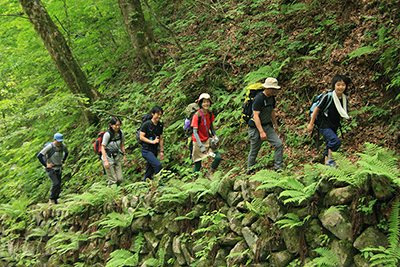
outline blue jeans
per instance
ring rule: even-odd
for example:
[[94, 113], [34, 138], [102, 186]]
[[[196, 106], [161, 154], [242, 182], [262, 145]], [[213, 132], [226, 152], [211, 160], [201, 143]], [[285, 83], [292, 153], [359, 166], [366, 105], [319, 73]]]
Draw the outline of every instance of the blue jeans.
[[146, 181], [146, 178], [150, 178], [151, 180], [151, 176], [154, 174], [158, 174], [161, 171], [162, 167], [161, 163], [160, 162], [157, 158], [157, 152], [152, 151], [147, 148], [142, 146], [141, 151], [142, 157], [147, 161], [146, 164], [146, 169], [143, 181]]
[[329, 149], [334, 152], [335, 152], [340, 148], [341, 144], [341, 142], [336, 133], [336, 132], [329, 128], [322, 128], [324, 129], [319, 129], [319, 130], [324, 137], [326, 141], [326, 147], [325, 156], [328, 156], [328, 153]]

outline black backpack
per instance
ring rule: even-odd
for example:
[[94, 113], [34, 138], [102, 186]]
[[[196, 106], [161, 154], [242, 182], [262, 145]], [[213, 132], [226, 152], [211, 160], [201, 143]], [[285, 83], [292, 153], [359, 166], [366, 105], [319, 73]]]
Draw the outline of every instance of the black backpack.
[[262, 85], [262, 83], [256, 83], [248, 86], [247, 89], [246, 97], [244, 102], [242, 105], [241, 125], [244, 123], [248, 124], [249, 120], [251, 119], [253, 110], [252, 111], [253, 100], [255, 97], [257, 95], [265, 89]]
[[146, 121], [148, 121], [152, 119], [152, 114], [148, 113], [142, 116], [142, 120], [141, 124], [137, 129], [135, 132], [136, 137], [139, 144], [143, 145], [144, 143], [144, 142], [140, 140], [140, 135], [141, 129], [143, 125]]

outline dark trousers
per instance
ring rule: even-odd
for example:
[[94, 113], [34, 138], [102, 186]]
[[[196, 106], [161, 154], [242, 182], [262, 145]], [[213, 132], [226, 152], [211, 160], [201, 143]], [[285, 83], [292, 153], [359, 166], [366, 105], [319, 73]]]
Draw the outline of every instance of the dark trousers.
[[154, 174], [158, 174], [161, 171], [162, 167], [161, 163], [160, 162], [157, 158], [157, 153], [158, 152], [149, 150], [149, 149], [142, 146], [141, 151], [142, 157], [147, 161], [146, 164], [146, 169], [144, 177], [144, 181], [146, 181], [146, 178], [150, 178], [151, 180], [151, 176]]
[[324, 137], [326, 141], [326, 147], [325, 156], [328, 156], [328, 151], [329, 149], [334, 152], [335, 152], [340, 148], [341, 144], [341, 142], [336, 133], [336, 132], [329, 128], [322, 128], [324, 129], [319, 129], [319, 130]]
[[49, 199], [54, 200], [56, 204], [59, 197], [61, 189], [61, 183], [62, 171], [61, 169], [57, 170], [55, 170], [51, 168], [46, 168], [46, 172], [52, 184]]

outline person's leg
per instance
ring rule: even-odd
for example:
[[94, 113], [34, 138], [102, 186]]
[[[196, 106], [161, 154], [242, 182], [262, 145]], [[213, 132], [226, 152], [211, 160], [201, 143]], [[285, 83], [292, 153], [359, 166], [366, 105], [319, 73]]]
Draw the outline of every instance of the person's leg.
[[326, 165], [331, 158], [332, 160], [332, 152], [336, 152], [340, 147], [341, 146], [341, 142], [337, 135], [332, 129], [328, 128], [322, 128], [324, 129], [320, 129], [321, 134], [323, 135], [326, 141], [325, 161], [325, 163]]
[[213, 171], [214, 173], [215, 171], [218, 167], [220, 163], [221, 159], [221, 155], [218, 151], [214, 153], [216, 154], [215, 155], [214, 160], [211, 166], [211, 168]]
[[114, 164], [115, 166], [116, 180], [117, 178], [117, 185], [120, 185], [123, 181], [122, 165], [121, 161], [119, 161]]
[[194, 167], [193, 172], [194, 174], [199, 171], [200, 171], [201, 167], [201, 161], [198, 161], [194, 163]]
[[108, 176], [108, 185], [106, 186], [110, 187], [114, 184], [117, 184], [117, 177], [115, 169], [115, 164], [110, 164], [108, 169], [106, 168], [105, 167], [107, 178]]
[[257, 128], [253, 127], [249, 127], [248, 130], [251, 146], [248, 158], [248, 165], [247, 169], [249, 173], [255, 164], [256, 158], [261, 147], [263, 141], [260, 138], [259, 132]]
[[269, 143], [274, 146], [275, 150], [275, 159], [274, 163], [276, 172], [278, 170], [284, 169], [283, 168], [283, 144], [278, 135], [272, 126], [268, 125], [263, 127], [263, 128], [267, 135]]
[[51, 200], [55, 203], [56, 198], [57, 196], [57, 192], [60, 185], [60, 180], [58, 179], [54, 169], [50, 169], [46, 168], [46, 173], [48, 176], [52, 184], [52, 186], [50, 192], [49, 200]]
[[146, 160], [148, 165], [147, 166], [145, 175], [144, 180], [146, 180], [146, 178], [150, 178], [153, 173], [157, 174], [161, 171], [162, 167], [161, 163], [160, 162], [157, 158], [155, 153], [146, 149], [142, 149], [142, 155], [145, 159]]
[[54, 201], [56, 205], [57, 203], [58, 205], [58, 200], [61, 190], [62, 174], [62, 170], [60, 169], [61, 170], [57, 170], [55, 171], [57, 182], [58, 180], [58, 187], [56, 188]]

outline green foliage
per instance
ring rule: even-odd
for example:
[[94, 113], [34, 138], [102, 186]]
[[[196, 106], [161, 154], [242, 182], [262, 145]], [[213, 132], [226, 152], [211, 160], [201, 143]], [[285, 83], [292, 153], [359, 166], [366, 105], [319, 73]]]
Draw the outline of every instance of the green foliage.
[[139, 262], [139, 252], [143, 244], [144, 240], [142, 232], [141, 231], [138, 235], [136, 240], [134, 244], [135, 253], [122, 249], [116, 250], [110, 254], [110, 256], [107, 262], [106, 267], [112, 267], [133, 266], [137, 266]]
[[283, 216], [289, 218], [287, 219], [283, 219], [276, 221], [277, 224], [281, 224], [280, 228], [284, 228], [288, 227], [291, 228], [296, 227], [300, 227], [304, 225], [310, 218], [311, 217], [310, 215], [306, 216], [302, 221], [296, 214], [291, 213], [288, 213]]
[[72, 251], [76, 251], [80, 247], [80, 243], [88, 240], [88, 237], [84, 234], [79, 231], [75, 233], [66, 232], [62, 232], [58, 233], [47, 242], [46, 247], [47, 248], [54, 248], [53, 254], [54, 253], [56, 253], [62, 255], [68, 252]]
[[226, 226], [227, 222], [225, 215], [219, 211], [214, 211], [210, 212], [205, 212], [201, 217], [201, 225], [206, 226], [202, 228], [201, 227], [194, 231], [193, 234], [194, 235], [200, 234], [201, 237], [195, 240], [194, 244], [204, 248], [203, 249], [195, 253], [196, 257], [201, 261], [207, 259], [209, 254], [215, 244], [219, 243], [217, 242], [225, 236], [223, 235], [218, 235], [220, 229]]
[[335, 161], [341, 168], [327, 168], [324, 166], [319, 166], [318, 169], [325, 171], [325, 175], [333, 179], [346, 182], [356, 187], [361, 187], [365, 182], [368, 177], [378, 178], [381, 176], [388, 177], [395, 185], [400, 185], [400, 174], [398, 173], [397, 162], [398, 158], [393, 152], [389, 151], [385, 148], [370, 143], [366, 143], [364, 153], [356, 153], [361, 158], [354, 164], [351, 162], [343, 155], [334, 152]]
[[[322, 180], [320, 179], [316, 181], [307, 179], [305, 179], [305, 182], [310, 184], [303, 184], [296, 175], [292, 175], [294, 176], [280, 174], [272, 171], [267, 170], [258, 172], [250, 179], [262, 182], [262, 184], [256, 189], [266, 189], [270, 188], [279, 187], [283, 189], [279, 196], [280, 198], [284, 198], [284, 204], [291, 203], [296, 203], [301, 204], [308, 199], [313, 196], [318, 186]], [[303, 175], [307, 177], [314, 174], [311, 169]]]
[[335, 253], [330, 250], [326, 248], [321, 247], [313, 250], [322, 256], [315, 258], [312, 261], [305, 266], [309, 267], [315, 266], [322, 267], [334, 267], [339, 265], [340, 261], [338, 257]]
[[400, 201], [397, 201], [393, 204], [391, 213], [389, 219], [389, 227], [388, 232], [389, 230], [388, 238], [389, 244], [387, 248], [379, 246], [378, 248], [365, 248], [361, 250], [364, 253], [369, 253], [366, 255], [370, 256], [372, 252], [373, 256], [370, 257], [371, 266], [384, 265], [382, 266], [395, 267], [400, 259], [400, 253], [398, 244], [400, 239], [400, 218], [399, 214], [400, 208]]

